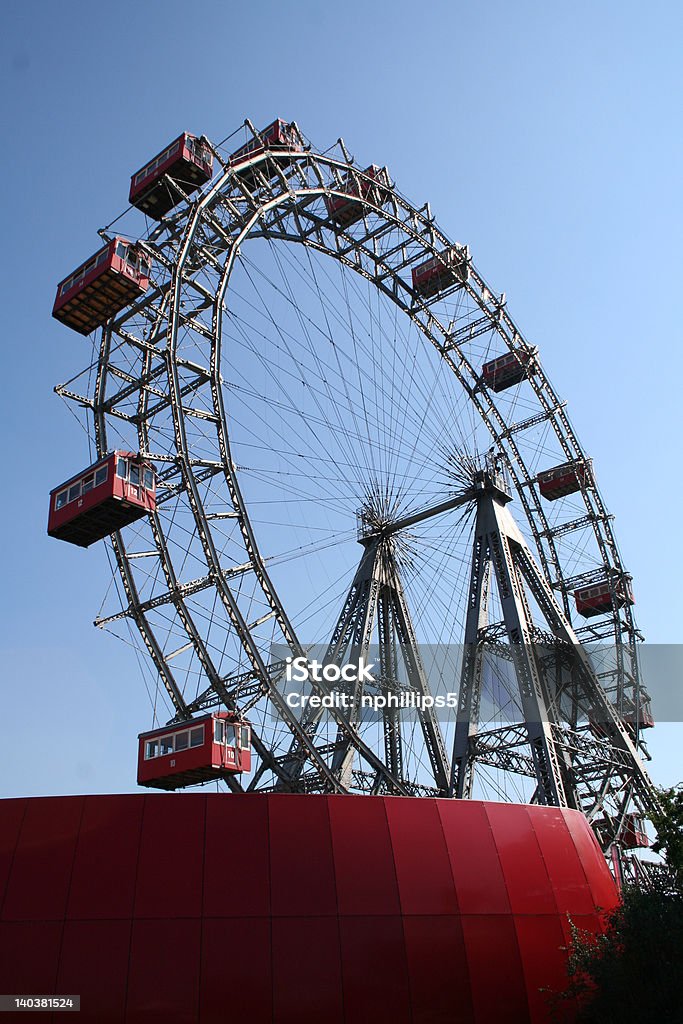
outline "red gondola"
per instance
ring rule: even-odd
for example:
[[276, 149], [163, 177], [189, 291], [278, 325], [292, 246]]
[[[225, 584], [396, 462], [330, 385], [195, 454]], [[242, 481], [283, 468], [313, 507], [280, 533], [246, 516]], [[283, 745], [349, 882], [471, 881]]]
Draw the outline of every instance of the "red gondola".
[[574, 593], [577, 612], [585, 617], [592, 617], [611, 611], [616, 608], [635, 604], [630, 585], [626, 579], [622, 578], [616, 581], [605, 580], [577, 589]]
[[210, 713], [203, 717], [139, 734], [138, 785], [167, 790], [172, 790], [251, 771], [251, 737], [249, 724], [228, 711]]
[[[261, 131], [261, 138], [254, 138], [234, 152], [230, 157], [230, 165], [238, 176], [251, 188], [256, 183], [255, 170], [251, 164], [240, 169], [240, 165], [243, 164], [267, 150], [278, 157], [278, 163], [282, 163], [282, 157], [289, 153], [304, 152], [304, 140], [294, 121], [290, 123], [277, 119]], [[258, 170], [268, 181], [276, 174], [275, 170], [264, 163], [260, 163]]]
[[[186, 195], [191, 194], [208, 181], [213, 173], [213, 155], [209, 145], [192, 135], [184, 133], [132, 176], [128, 201], [134, 206], [155, 219], [160, 219]], [[173, 182], [178, 182], [179, 188], [174, 188]]]
[[526, 377], [533, 371], [533, 362], [534, 354], [526, 350], [514, 350], [487, 362], [482, 366], [482, 377], [485, 384], [495, 392], [499, 392], [518, 383]]
[[637, 716], [635, 708], [627, 713], [626, 717], [626, 721], [635, 728], [636, 723], [640, 729], [647, 729], [655, 727], [655, 722], [650, 703], [645, 701], [640, 705]]
[[343, 227], [347, 227], [361, 219], [364, 214], [364, 206], [362, 202], [350, 197], [357, 196], [379, 207], [383, 206], [389, 198], [385, 189], [390, 184], [387, 169], [373, 164], [359, 174], [349, 174], [341, 187], [347, 194], [339, 196], [326, 196], [325, 201], [329, 217]]
[[[630, 700], [625, 703], [621, 717], [622, 722], [628, 727], [631, 733], [635, 735], [636, 727], [642, 730], [652, 728], [656, 725], [648, 698], [642, 701], [637, 714], [635, 706]], [[597, 738], [606, 738], [609, 734], [604, 718], [593, 712], [589, 712], [588, 719], [590, 731]]]
[[584, 461], [571, 461], [539, 473], [537, 478], [541, 494], [547, 500], [552, 501], [580, 490], [582, 486], [590, 482], [591, 464], [589, 459]]
[[[624, 849], [646, 848], [650, 846], [650, 841], [645, 829], [644, 818], [640, 813], [631, 813], [626, 814], [619, 838], [620, 843]], [[592, 824], [603, 839], [607, 839], [613, 830], [615, 823], [614, 819], [596, 818]]]
[[443, 291], [454, 284], [464, 284], [469, 278], [469, 255], [467, 247], [454, 246], [445, 250], [416, 267], [412, 271], [412, 286], [416, 294], [423, 298], [429, 298]]
[[120, 237], [116, 237], [58, 285], [52, 316], [83, 335], [87, 335], [144, 293], [148, 288], [151, 269], [151, 258], [136, 245]]
[[88, 468], [51, 491], [48, 524], [49, 535], [82, 547], [86, 547], [146, 515], [156, 508], [156, 474], [154, 465], [131, 452], [114, 451]]
[[650, 841], [645, 829], [643, 817], [636, 813], [631, 813], [626, 816], [624, 829], [622, 833], [622, 840], [623, 846], [627, 849], [644, 848], [650, 847]]
[[625, 723], [630, 726], [632, 731], [635, 731], [636, 726], [641, 729], [647, 729], [655, 727], [655, 722], [648, 696], [646, 696], [641, 699], [640, 707], [637, 709], [634, 703], [630, 701], [625, 702], [622, 718]]

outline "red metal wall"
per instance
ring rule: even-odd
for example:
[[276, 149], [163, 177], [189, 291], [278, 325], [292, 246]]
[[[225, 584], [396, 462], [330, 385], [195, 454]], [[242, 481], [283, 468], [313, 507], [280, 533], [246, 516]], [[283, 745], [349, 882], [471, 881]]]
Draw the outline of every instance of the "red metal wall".
[[[596, 907], [609, 908], [617, 901], [613, 882], [588, 825], [578, 812], [517, 805], [405, 798], [203, 794], [199, 793], [21, 799], [0, 801], [0, 994], [81, 994], [80, 1024], [164, 1022], [312, 1024], [488, 1024], [548, 1021], [547, 1000], [539, 989], [563, 985], [568, 913], [580, 927], [598, 928]], [[3, 1024], [28, 1015], [3, 1014]]]

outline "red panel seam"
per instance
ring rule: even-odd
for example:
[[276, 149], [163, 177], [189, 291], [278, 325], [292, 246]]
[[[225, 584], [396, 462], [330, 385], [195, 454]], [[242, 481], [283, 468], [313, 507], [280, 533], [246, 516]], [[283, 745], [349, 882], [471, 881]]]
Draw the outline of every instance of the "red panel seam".
[[11, 876], [13, 871], [16, 853], [21, 835], [23, 830], [28, 808], [28, 802], [29, 798], [24, 798], [24, 803], [23, 812], [21, 817], [21, 821], [16, 833], [16, 837], [5, 884], [2, 899], [0, 903], [0, 921], [3, 921], [4, 907], [9, 887]]
[[139, 870], [139, 862], [141, 853], [143, 828], [147, 803], [150, 798], [147, 794], [141, 797], [143, 801], [143, 808], [139, 823], [138, 834], [137, 852], [133, 884], [133, 900], [129, 931], [129, 939], [128, 968], [126, 974], [124, 993], [124, 1023], [128, 1017], [129, 987], [131, 970], [132, 954], [132, 943], [134, 924], [136, 919], [135, 912], [135, 903], [137, 892], [137, 886]]

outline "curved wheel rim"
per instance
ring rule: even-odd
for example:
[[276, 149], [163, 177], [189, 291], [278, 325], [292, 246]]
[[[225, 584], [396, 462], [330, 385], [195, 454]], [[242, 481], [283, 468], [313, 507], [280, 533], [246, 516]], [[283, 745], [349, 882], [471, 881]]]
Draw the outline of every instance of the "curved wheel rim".
[[[496, 297], [470, 262], [468, 279], [425, 301], [411, 291], [410, 270], [454, 245], [435, 225], [427, 209], [417, 210], [390, 185], [363, 194], [364, 174], [345, 159], [308, 151], [281, 154], [266, 151], [251, 159], [249, 180], [228, 165], [196, 204], [187, 204], [141, 241], [155, 258], [156, 278], [153, 293], [109, 323], [103, 332], [92, 399], [98, 453], [112, 448], [113, 429], [135, 434], [139, 448], [157, 460], [161, 471], [160, 510], [132, 542], [117, 534], [112, 543], [123, 585], [124, 614], [135, 622], [172, 704], [173, 715], [182, 718], [216, 701], [248, 709], [268, 687], [270, 645], [275, 641], [297, 654], [303, 643], [270, 575], [233, 454], [230, 395], [224, 387], [222, 349], [225, 319], [231, 309], [231, 285], [256, 237], [284, 247], [291, 243], [332, 260], [366, 282], [412, 326], [459, 385], [507, 469], [524, 522], [543, 571], [568, 617], [573, 614], [571, 596], [574, 588], [612, 573], [626, 577], [608, 517], [592, 474], [570, 502], [543, 503], [537, 473], [560, 461], [587, 461], [568, 420], [564, 406], [547, 379], [538, 358], [508, 314], [503, 297]], [[614, 705], [639, 698], [636, 630], [630, 606], [603, 616], [598, 624], [577, 622], [581, 642], [612, 642], [606, 677]], [[508, 350], [533, 358], [534, 370], [520, 386], [496, 396], [482, 383], [481, 364]], [[196, 594], [214, 594], [234, 635], [220, 657], [191, 605]], [[330, 218], [325, 201], [350, 195], [364, 214], [345, 228]], [[268, 786], [277, 781], [272, 742], [256, 733], [264, 768], [256, 783]], [[280, 740], [289, 739], [299, 726], [270, 688], [268, 702], [281, 721]], [[189, 573], [181, 541], [172, 535], [192, 534], [193, 555], [201, 550], [204, 572]], [[186, 677], [193, 683], [182, 685], [175, 670], [186, 653], [168, 645], [182, 634], [187, 638]], [[158, 610], [171, 608], [175, 624], [160, 641]], [[338, 788], [321, 757], [310, 754], [326, 788]], [[179, 497], [186, 503], [170, 525], [163, 504], [176, 505]], [[207, 480], [211, 487], [221, 482], [223, 513], [216, 492], [206, 508]]]

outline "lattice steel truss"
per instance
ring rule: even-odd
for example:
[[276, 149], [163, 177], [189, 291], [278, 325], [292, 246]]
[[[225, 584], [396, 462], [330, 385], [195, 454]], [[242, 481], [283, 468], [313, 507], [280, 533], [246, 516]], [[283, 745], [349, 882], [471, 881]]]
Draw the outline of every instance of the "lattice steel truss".
[[[85, 376], [56, 390], [88, 411], [98, 455], [125, 444], [146, 454], [159, 470], [158, 507], [148, 524], [112, 536], [122, 607], [96, 620], [104, 628], [135, 624], [176, 721], [220, 704], [251, 720], [256, 769], [249, 780], [230, 779], [231, 788], [469, 796], [481, 793], [583, 808], [606, 847], [619, 837], [630, 809], [646, 809], [652, 801], [639, 722], [629, 724], [627, 711], [642, 704], [632, 607], [616, 601], [617, 582], [628, 579], [592, 472], [570, 501], [543, 502], [537, 475], [550, 464], [588, 462], [536, 353], [473, 265], [466, 247], [453, 244], [437, 226], [427, 206], [412, 206], [386, 177], [373, 178], [358, 168], [340, 141], [330, 152], [263, 150], [235, 167], [220, 147], [212, 147], [221, 169], [201, 193], [140, 235], [140, 213], [130, 213], [133, 236], [153, 260], [152, 286], [145, 296], [105, 325]], [[372, 721], [359, 710], [360, 688], [353, 690], [351, 709], [298, 712], [288, 704], [282, 684], [285, 654], [305, 655], [312, 640], [324, 643], [328, 664], [379, 651], [378, 694], [409, 692], [426, 695], [445, 681], [431, 678], [420, 644], [443, 642], [449, 614], [461, 645], [459, 703], [449, 722], [428, 708], [408, 716], [392, 707]], [[342, 561], [351, 577], [338, 584], [326, 621], [302, 615], [331, 591], [331, 573], [306, 603], [281, 568], [313, 557], [315, 522], [301, 545], [276, 549], [276, 524], [262, 517], [276, 475], [277, 433], [282, 435], [282, 463], [297, 479], [297, 495], [274, 491], [275, 516], [287, 514], [296, 534], [305, 487], [311, 516], [344, 512]], [[457, 252], [461, 272], [427, 299], [413, 289], [411, 270], [446, 252]], [[613, 608], [590, 623], [576, 618], [571, 591], [604, 578], [615, 582]], [[483, 361], [509, 351], [525, 358], [524, 382], [498, 394], [482, 378]], [[507, 664], [506, 713], [480, 718], [487, 674], [498, 679]], [[443, 527], [468, 534], [457, 578], [447, 542], [433, 534]], [[347, 555], [356, 542], [348, 508], [362, 506], [358, 568]], [[344, 221], [330, 214], [335, 198], [357, 203], [356, 215]], [[430, 634], [427, 610], [436, 591], [446, 611]], [[363, 484], [361, 458], [340, 460], [341, 450], [363, 455], [372, 472]], [[436, 550], [444, 570], [434, 569], [429, 588], [426, 566]], [[324, 526], [331, 551], [337, 526]], [[590, 727], [597, 714], [604, 724], [600, 736]], [[247, 137], [261, 138], [248, 121]]]

